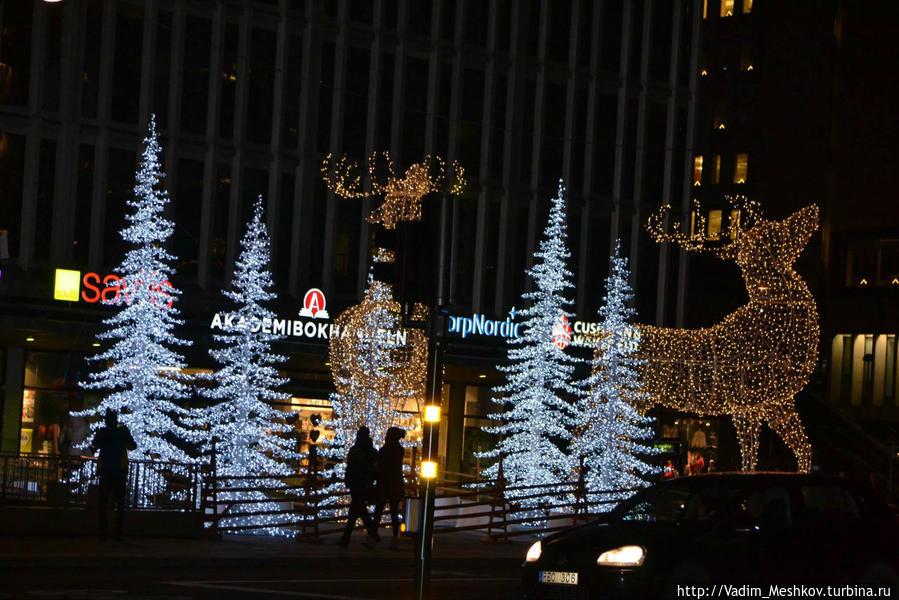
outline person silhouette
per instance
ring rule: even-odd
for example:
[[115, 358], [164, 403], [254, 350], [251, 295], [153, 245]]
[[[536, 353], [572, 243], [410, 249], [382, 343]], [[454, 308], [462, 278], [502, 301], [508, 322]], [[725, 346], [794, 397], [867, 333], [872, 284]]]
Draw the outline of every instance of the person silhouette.
[[350, 493], [351, 501], [344, 531], [337, 545], [345, 547], [349, 544], [350, 536], [355, 528], [357, 519], [361, 519], [368, 532], [368, 538], [362, 543], [367, 547], [371, 548], [380, 540], [375, 523], [368, 511], [367, 504], [368, 497], [375, 480], [376, 459], [377, 455], [370, 434], [368, 427], [362, 426], [357, 432], [355, 442], [348, 452], [345, 473], [345, 483]]
[[406, 436], [405, 430], [395, 427], [390, 427], [386, 432], [384, 444], [378, 452], [377, 463], [377, 502], [374, 514], [374, 523], [376, 527], [380, 525], [381, 517], [388, 503], [390, 509], [393, 535], [390, 546], [393, 550], [397, 548], [400, 523], [399, 506], [404, 496], [405, 488], [403, 473], [403, 466], [404, 450], [399, 440]]
[[117, 413], [108, 409], [105, 414], [105, 426], [97, 431], [91, 445], [94, 450], [99, 452], [98, 467], [99, 483], [98, 514], [100, 538], [106, 538], [108, 531], [108, 516], [107, 511], [110, 498], [116, 506], [116, 516], [114, 532], [115, 539], [121, 539], [123, 531], [124, 513], [126, 509], [126, 482], [128, 470], [128, 451], [136, 448], [135, 441], [127, 428], [119, 425]]

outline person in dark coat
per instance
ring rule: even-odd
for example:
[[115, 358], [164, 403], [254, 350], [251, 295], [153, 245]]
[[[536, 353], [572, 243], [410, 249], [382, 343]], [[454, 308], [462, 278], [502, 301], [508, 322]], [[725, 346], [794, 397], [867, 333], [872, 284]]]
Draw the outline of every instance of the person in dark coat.
[[108, 530], [108, 509], [110, 497], [116, 506], [116, 515], [114, 535], [117, 539], [122, 538], [124, 514], [126, 507], [126, 481], [128, 469], [128, 451], [136, 448], [135, 442], [128, 429], [118, 424], [118, 414], [108, 409], [105, 415], [105, 426], [97, 431], [92, 442], [92, 448], [99, 451], [98, 471], [99, 477], [99, 495], [98, 504], [99, 534], [101, 538], [106, 538]]
[[357, 519], [361, 519], [368, 532], [368, 538], [362, 544], [368, 547], [372, 547], [380, 540], [375, 523], [368, 511], [367, 501], [375, 479], [377, 453], [372, 442], [368, 427], [359, 427], [355, 442], [348, 453], [345, 474], [345, 483], [350, 493], [351, 501], [344, 531], [337, 545], [346, 547], [355, 528]]
[[400, 527], [399, 506], [404, 496], [405, 486], [403, 471], [404, 449], [399, 442], [405, 435], [405, 430], [395, 427], [390, 427], [385, 436], [385, 443], [378, 452], [377, 465], [377, 502], [374, 514], [374, 524], [379, 526], [385, 507], [389, 505], [391, 517], [393, 537], [391, 541], [391, 548], [397, 548]]

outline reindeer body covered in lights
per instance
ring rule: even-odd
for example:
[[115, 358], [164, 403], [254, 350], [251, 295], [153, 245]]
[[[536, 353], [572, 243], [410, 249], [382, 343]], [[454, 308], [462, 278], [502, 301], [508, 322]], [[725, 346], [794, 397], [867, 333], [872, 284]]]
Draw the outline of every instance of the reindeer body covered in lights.
[[[792, 266], [818, 225], [818, 208], [813, 204], [781, 221], [771, 221], [760, 218], [757, 204], [740, 197], [740, 217], [731, 220], [725, 245], [710, 247], [702, 236], [685, 236], [677, 223], [668, 234], [664, 224], [667, 205], [649, 219], [645, 229], [658, 241], [671, 241], [690, 251], [712, 251], [720, 258], [734, 260], [741, 269], [750, 300], [714, 326], [698, 329], [681, 329], [640, 326], [639, 358], [645, 361], [640, 368], [644, 387], [654, 404], [702, 415], [732, 415], [741, 449], [742, 470], [754, 471], [757, 463], [758, 436], [762, 422], [766, 422], [795, 454], [799, 472], [809, 472], [811, 465], [811, 447], [794, 404], [794, 397], [809, 381], [817, 360], [819, 327], [815, 301], [807, 286]], [[704, 218], [696, 209], [696, 231], [704, 231]]]

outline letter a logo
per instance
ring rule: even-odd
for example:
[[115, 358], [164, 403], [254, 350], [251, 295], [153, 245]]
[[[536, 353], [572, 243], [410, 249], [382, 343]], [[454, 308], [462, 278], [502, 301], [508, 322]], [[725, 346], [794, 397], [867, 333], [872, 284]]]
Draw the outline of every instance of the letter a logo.
[[326, 305], [326, 300], [322, 291], [317, 288], [312, 288], [306, 292], [303, 302], [304, 306], [299, 312], [300, 316], [315, 318], [326, 319], [330, 317], [325, 309]]

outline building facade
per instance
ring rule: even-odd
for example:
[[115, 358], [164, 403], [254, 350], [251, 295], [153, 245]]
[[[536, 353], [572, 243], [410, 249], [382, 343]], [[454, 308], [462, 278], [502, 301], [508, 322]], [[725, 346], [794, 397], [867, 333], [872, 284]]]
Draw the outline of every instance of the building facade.
[[[581, 0], [287, 1], [90, 0], [83, 2], [4, 2], [0, 16], [0, 341], [3, 351], [3, 450], [50, 451], [62, 415], [89, 400], [79, 388], [101, 319], [110, 309], [88, 299], [122, 257], [121, 228], [147, 123], [156, 114], [175, 231], [170, 249], [179, 259], [173, 283], [184, 292], [179, 305], [187, 321], [184, 335], [196, 341], [187, 358], [196, 369], [208, 368], [211, 317], [224, 306], [219, 290], [227, 285], [252, 200], [262, 193], [271, 235], [279, 314], [296, 314], [309, 288], [323, 291], [333, 316], [360, 299], [368, 273], [372, 231], [364, 219], [371, 202], [340, 199], [327, 190], [319, 169], [327, 153], [362, 161], [374, 151], [389, 150], [400, 168], [431, 153], [463, 164], [469, 184], [463, 196], [449, 199], [449, 214], [439, 233], [426, 199], [422, 238], [432, 241], [408, 276], [439, 292], [425, 301], [450, 314], [503, 320], [527, 288], [525, 275], [560, 178], [568, 185], [569, 228], [578, 317], [589, 321], [599, 305], [611, 247], [619, 237], [630, 259], [641, 322], [683, 323], [687, 274], [676, 251], [654, 243], [641, 229], [647, 215], [663, 204], [686, 207], [691, 194], [701, 2], [689, 0]], [[476, 470], [472, 452], [485, 443], [478, 430], [490, 408], [490, 387], [500, 381], [494, 366], [505, 357], [503, 339], [478, 336], [461, 339], [448, 334], [441, 447], [449, 470]], [[293, 410], [326, 411], [331, 384], [325, 339], [293, 336], [284, 341]], [[56, 269], [78, 271], [76, 301], [53, 299]]]

